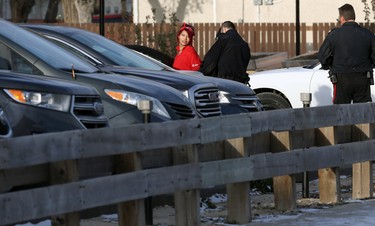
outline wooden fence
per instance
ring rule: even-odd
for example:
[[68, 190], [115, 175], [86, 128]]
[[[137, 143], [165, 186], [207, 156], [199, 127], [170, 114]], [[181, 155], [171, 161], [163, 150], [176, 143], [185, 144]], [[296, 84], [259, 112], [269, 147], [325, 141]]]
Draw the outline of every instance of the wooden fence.
[[[236, 25], [240, 34], [250, 44], [251, 52], [287, 52], [290, 58], [296, 55], [296, 39], [295, 35], [296, 27], [294, 23], [240, 23]], [[150, 41], [149, 37], [154, 37], [156, 33], [167, 33], [174, 27], [169, 24], [138, 24], [140, 25], [121, 23], [107, 23], [105, 26], [105, 35], [109, 38], [123, 44], [139, 44], [156, 48], [155, 43]], [[300, 27], [301, 49], [301, 54], [318, 50], [328, 32], [337, 25], [334, 23], [316, 23], [309, 25], [302, 23]], [[195, 46], [200, 56], [203, 57], [207, 51], [212, 46], [217, 31], [220, 26], [220, 23], [197, 23], [192, 24], [196, 30]], [[62, 25], [77, 27], [89, 30], [94, 32], [99, 33], [99, 24], [64, 24]], [[360, 24], [375, 32], [375, 26], [372, 22], [371, 24]]]
[[321, 203], [336, 203], [340, 201], [339, 168], [353, 164], [353, 198], [363, 198], [372, 197], [372, 162], [375, 158], [374, 124], [375, 120], [375, 103], [340, 105], [312, 108], [279, 110], [202, 119], [198, 119], [135, 125], [123, 128], [108, 128], [45, 134], [0, 140], [0, 225], [7, 225], [51, 216], [53, 225], [79, 226], [80, 211], [101, 206], [117, 205], [120, 225], [145, 225], [144, 199], [152, 196], [175, 193], [176, 225], [200, 225], [199, 206], [199, 189], [220, 185], [226, 185], [228, 197], [228, 218], [229, 222], [246, 223], [251, 221], [250, 194], [249, 182], [261, 179], [274, 178], [275, 207], [280, 210], [290, 210], [296, 208], [296, 193], [295, 174], [307, 171], [319, 171], [319, 194]]

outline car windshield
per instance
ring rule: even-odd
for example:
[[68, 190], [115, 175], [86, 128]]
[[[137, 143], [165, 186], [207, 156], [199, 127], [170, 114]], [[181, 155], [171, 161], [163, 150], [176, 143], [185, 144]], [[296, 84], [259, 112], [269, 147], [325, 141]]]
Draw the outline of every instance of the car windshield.
[[163, 70], [163, 68], [156, 63], [136, 53], [122, 45], [121, 45], [102, 36], [94, 33], [82, 31], [83, 32], [75, 32], [69, 33], [69, 37], [70, 37], [93, 50], [98, 53], [113, 61], [116, 65], [128, 67], [142, 68], [146, 69], [155, 70]]
[[320, 63], [321, 62], [318, 62], [308, 65], [303, 66], [303, 68], [308, 69], [313, 69], [319, 65]]
[[35, 56], [39, 59], [45, 62], [49, 65], [57, 69], [62, 70], [71, 70], [73, 64], [75, 69], [75, 70], [84, 73], [92, 73], [97, 71], [97, 69], [84, 61], [54, 44], [37, 35], [18, 26], [4, 20], [0, 20], [0, 35], [15, 43], [31, 52]]

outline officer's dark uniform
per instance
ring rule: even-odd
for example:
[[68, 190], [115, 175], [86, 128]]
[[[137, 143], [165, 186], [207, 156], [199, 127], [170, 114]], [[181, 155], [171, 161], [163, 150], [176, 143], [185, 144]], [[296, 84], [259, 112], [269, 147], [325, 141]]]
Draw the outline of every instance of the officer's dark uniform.
[[372, 72], [375, 60], [375, 35], [368, 30], [359, 26], [356, 22], [345, 22], [341, 27], [331, 31], [327, 36], [319, 50], [318, 58], [321, 63], [323, 68], [328, 69], [329, 67], [332, 74], [337, 76], [337, 82], [334, 86], [334, 104], [343, 104], [350, 103], [371, 102], [370, 83], [368, 72]]
[[238, 81], [243, 83], [247, 83], [249, 79], [246, 72], [247, 68], [251, 55], [249, 46], [247, 42], [245, 42], [235, 29], [230, 29], [225, 33], [219, 34], [216, 41], [206, 54], [200, 68], [200, 72], [208, 76], [213, 76]]

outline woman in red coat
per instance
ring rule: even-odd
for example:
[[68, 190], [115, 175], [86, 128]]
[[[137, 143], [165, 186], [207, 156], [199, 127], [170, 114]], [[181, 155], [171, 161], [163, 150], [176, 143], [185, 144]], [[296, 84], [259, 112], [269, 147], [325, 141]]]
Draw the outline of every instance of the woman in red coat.
[[191, 70], [195, 71], [199, 70], [201, 63], [201, 61], [196, 51], [192, 45], [194, 34], [195, 36], [194, 27], [185, 23], [180, 27], [178, 34], [177, 35], [178, 46], [176, 47], [177, 51], [177, 54], [174, 60], [173, 67], [174, 68], [178, 70]]

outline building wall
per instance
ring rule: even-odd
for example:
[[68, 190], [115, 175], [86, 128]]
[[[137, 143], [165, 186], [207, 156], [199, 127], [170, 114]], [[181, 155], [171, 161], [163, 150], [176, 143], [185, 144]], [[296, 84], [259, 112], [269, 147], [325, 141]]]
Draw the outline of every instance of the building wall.
[[[162, 11], [167, 16], [173, 12], [177, 12], [177, 18], [181, 21], [194, 23], [201, 22], [222, 22], [226, 20], [230, 20], [234, 22], [270, 22], [291, 23], [295, 22], [295, 5], [296, 1], [292, 0], [273, 0], [273, 5], [265, 5], [263, 0], [263, 5], [257, 6], [254, 4], [254, 0], [133, 0], [133, 5], [138, 4], [138, 10], [134, 14], [134, 21], [141, 23], [146, 22], [146, 16], [153, 16], [151, 8], [156, 5], [156, 10], [157, 18], [160, 22]], [[358, 22], [364, 22], [365, 15], [363, 11], [365, 6], [360, 0], [348, 0], [344, 1], [338, 0], [300, 0], [300, 21], [304, 23], [310, 24], [314, 22], [335, 22], [338, 17], [338, 8], [346, 3], [352, 4], [356, 12]], [[186, 5], [185, 10], [178, 9], [179, 4]]]

